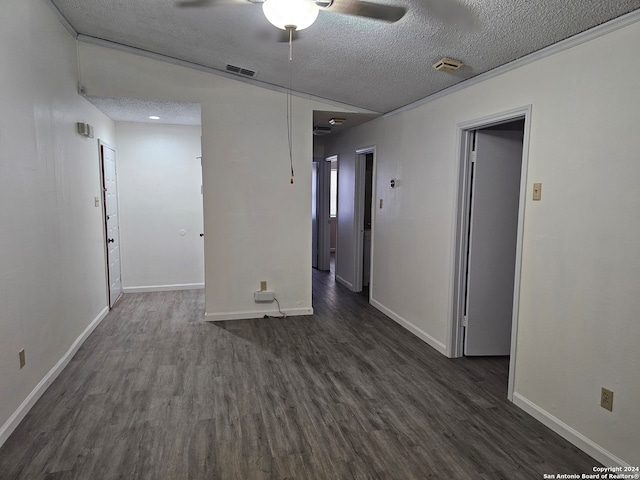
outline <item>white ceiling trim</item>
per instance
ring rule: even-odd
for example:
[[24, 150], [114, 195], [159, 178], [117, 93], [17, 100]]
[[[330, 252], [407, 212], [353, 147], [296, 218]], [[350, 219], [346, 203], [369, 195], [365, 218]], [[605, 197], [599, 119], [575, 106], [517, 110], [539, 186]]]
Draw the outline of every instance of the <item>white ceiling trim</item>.
[[45, 2], [52, 10], [61, 23], [74, 38], [78, 38], [78, 33], [62, 14], [59, 9], [55, 6], [51, 0]]
[[[261, 81], [253, 79], [246, 78], [209, 67], [175, 58], [98, 38], [85, 35], [79, 33], [77, 40], [87, 44], [91, 44], [108, 48], [180, 66], [197, 70], [237, 81], [249, 84], [254, 86], [281, 93], [287, 93], [288, 89]], [[337, 110], [344, 110], [348, 112], [358, 113], [375, 114], [379, 115], [382, 113], [327, 99], [293, 90], [292, 95], [296, 97], [327, 104], [332, 106]]]
[[457, 84], [417, 101], [384, 114], [385, 119], [414, 109], [442, 98], [449, 95], [503, 74], [542, 59], [592, 40], [640, 21], [640, 10], [636, 10], [561, 41], [501, 66]]

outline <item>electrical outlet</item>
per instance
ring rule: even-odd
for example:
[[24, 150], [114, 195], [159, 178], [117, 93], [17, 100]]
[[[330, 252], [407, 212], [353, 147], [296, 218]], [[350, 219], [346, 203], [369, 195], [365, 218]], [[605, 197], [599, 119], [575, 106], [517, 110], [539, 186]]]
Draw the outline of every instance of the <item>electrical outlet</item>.
[[600, 406], [610, 411], [612, 411], [613, 403], [613, 394], [614, 392], [603, 387], [602, 386], [601, 393], [601, 399]]
[[23, 349], [18, 352], [19, 354], [20, 369], [24, 367], [26, 363], [25, 354], [25, 350]]
[[260, 291], [266, 291], [267, 289], [267, 281], [261, 281], [260, 284]]

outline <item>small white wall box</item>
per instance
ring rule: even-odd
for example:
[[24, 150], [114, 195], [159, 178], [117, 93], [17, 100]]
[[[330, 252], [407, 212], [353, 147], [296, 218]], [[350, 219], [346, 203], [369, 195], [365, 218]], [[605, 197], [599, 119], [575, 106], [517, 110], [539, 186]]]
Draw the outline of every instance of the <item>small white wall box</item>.
[[257, 302], [273, 302], [275, 297], [275, 296], [274, 292], [264, 290], [266, 291], [256, 291], [254, 294], [254, 301]]
[[76, 129], [77, 133], [83, 136], [90, 138], [94, 138], [94, 134], [93, 127], [87, 123], [77, 122], [76, 125]]

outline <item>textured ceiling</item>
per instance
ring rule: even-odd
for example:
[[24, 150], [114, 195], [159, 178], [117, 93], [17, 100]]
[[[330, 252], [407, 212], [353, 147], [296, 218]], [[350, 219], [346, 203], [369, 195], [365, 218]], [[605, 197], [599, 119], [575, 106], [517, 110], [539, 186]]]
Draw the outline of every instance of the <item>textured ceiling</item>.
[[[89, 96], [84, 97], [113, 120], [123, 122], [169, 124], [184, 125], [201, 125], [201, 109], [200, 104], [194, 103], [190, 103], [123, 98], [112, 98]], [[161, 117], [157, 120], [149, 119], [149, 116], [154, 116]]]
[[[293, 89], [300, 92], [382, 113], [391, 111], [621, 15], [640, 8], [639, 0], [370, 0], [406, 7], [407, 13], [400, 21], [391, 24], [322, 10], [317, 21], [307, 29], [300, 32], [293, 45], [292, 79]], [[279, 31], [267, 22], [259, 4], [216, 2], [204, 7], [177, 8], [175, 0], [50, 0], [79, 34], [129, 46], [223, 71], [230, 64], [256, 71], [255, 80], [284, 87], [288, 86], [288, 46], [280, 40]], [[465, 64], [460, 70], [450, 74], [433, 71], [432, 63], [444, 56], [460, 60]]]
[[[370, 114], [341, 113], [322, 111], [314, 111], [313, 116], [313, 121], [314, 127], [327, 127], [331, 129], [331, 134], [337, 134], [373, 119], [380, 115]], [[342, 125], [331, 125], [328, 121], [332, 118], [341, 118], [345, 120]]]

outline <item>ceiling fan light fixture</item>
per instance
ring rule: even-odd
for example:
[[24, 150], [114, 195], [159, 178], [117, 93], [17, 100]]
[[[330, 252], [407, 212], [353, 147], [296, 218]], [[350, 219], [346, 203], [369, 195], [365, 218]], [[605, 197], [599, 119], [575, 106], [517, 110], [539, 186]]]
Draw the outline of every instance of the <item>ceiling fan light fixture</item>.
[[319, 10], [318, 6], [311, 0], [266, 0], [263, 4], [263, 12], [270, 23], [283, 30], [287, 30], [287, 27], [295, 27], [295, 30], [301, 30], [306, 28], [313, 24], [318, 16]]

